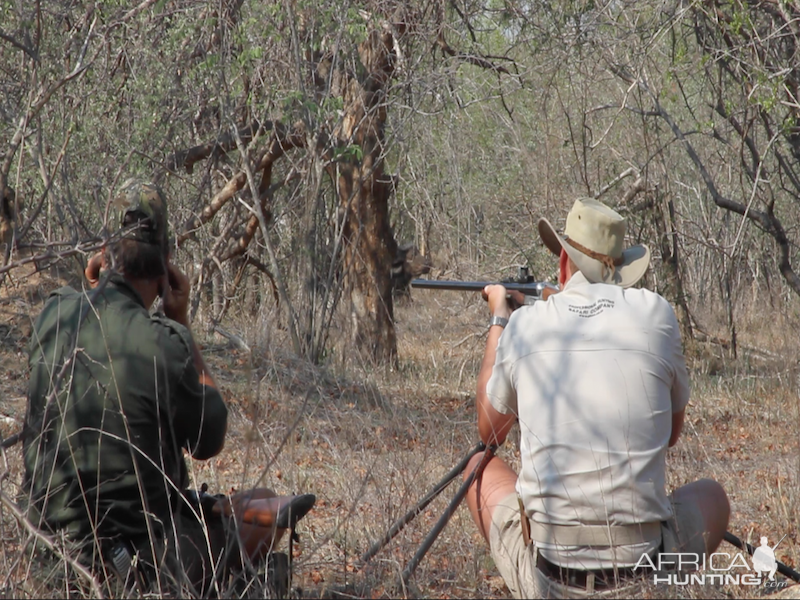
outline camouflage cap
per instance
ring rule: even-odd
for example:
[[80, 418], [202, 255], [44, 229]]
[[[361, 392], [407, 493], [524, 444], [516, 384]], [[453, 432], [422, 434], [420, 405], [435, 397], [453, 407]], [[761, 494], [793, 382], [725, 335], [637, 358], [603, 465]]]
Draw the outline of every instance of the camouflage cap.
[[129, 239], [135, 239], [142, 242], [161, 245], [166, 248], [168, 243], [167, 203], [165, 196], [159, 187], [153, 183], [133, 178], [124, 182], [119, 193], [113, 202], [120, 212], [120, 226], [125, 227], [138, 223], [125, 237]]

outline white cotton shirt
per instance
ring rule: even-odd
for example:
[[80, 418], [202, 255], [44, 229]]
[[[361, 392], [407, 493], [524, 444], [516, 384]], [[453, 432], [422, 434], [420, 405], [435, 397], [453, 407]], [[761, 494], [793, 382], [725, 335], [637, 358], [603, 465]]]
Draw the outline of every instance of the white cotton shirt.
[[[498, 342], [496, 361], [486, 390], [496, 411], [517, 414], [521, 430], [521, 470], [516, 488], [532, 521], [562, 525], [623, 525], [666, 520], [672, 513], [665, 487], [665, 458], [671, 432], [672, 414], [681, 411], [689, 401], [689, 385], [678, 325], [673, 309], [664, 298], [648, 290], [589, 283], [581, 273], [575, 273], [560, 293], [514, 311]], [[539, 544], [545, 558], [563, 566], [587, 569], [636, 564], [642, 553], [656, 548], [658, 541], [614, 548], [560, 547]]]

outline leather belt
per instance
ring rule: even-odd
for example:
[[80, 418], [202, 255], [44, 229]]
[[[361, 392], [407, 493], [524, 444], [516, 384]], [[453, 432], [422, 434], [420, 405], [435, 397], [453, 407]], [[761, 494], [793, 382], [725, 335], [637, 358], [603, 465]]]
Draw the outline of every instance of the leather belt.
[[[555, 564], [548, 560], [537, 550], [536, 568], [549, 578], [571, 587], [591, 590], [605, 590], [634, 579], [646, 571], [650, 570], [649, 566], [642, 566], [635, 570], [631, 567], [587, 570], [582, 570], [564, 567]], [[589, 580], [593, 577], [593, 589], [589, 584]]]
[[[518, 497], [521, 520], [522, 535], [525, 546], [530, 548], [534, 537], [543, 537], [550, 540], [556, 532], [560, 533], [560, 537], [566, 543], [578, 545], [590, 542], [601, 544], [608, 543], [610, 534], [615, 543], [635, 543], [661, 537], [660, 523], [654, 522], [626, 526], [604, 527], [593, 526], [571, 527], [554, 526], [530, 522], [521, 499]], [[547, 577], [568, 586], [587, 590], [591, 593], [596, 590], [605, 590], [634, 579], [643, 573], [652, 570], [649, 566], [643, 565], [636, 569], [629, 567], [584, 570], [559, 566], [546, 559], [541, 553], [538, 548], [534, 548], [537, 569]], [[534, 536], [534, 526], [538, 535]]]

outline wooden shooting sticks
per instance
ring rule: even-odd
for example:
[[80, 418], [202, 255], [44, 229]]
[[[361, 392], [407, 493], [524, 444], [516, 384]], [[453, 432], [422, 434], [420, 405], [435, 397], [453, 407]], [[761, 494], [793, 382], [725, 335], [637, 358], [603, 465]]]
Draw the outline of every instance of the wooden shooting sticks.
[[[409, 511], [394, 523], [383, 537], [372, 545], [360, 558], [358, 565], [361, 569], [409, 523], [418, 515], [457, 477], [463, 472], [471, 459], [480, 452], [484, 452], [483, 458], [459, 489], [437, 522], [427, 535], [401, 575], [401, 585], [406, 588], [411, 576], [466, 495], [469, 488], [482, 471], [493, 455], [496, 447], [488, 447], [480, 441], [450, 472]], [[724, 540], [752, 556], [756, 548], [727, 531], [724, 536]], [[781, 562], [776, 560], [777, 572], [800, 584], [800, 573]]]
[[359, 559], [359, 568], [363, 568], [370, 560], [410, 522], [419, 514], [457, 477], [465, 470], [470, 460], [480, 452], [484, 452], [482, 459], [463, 483], [437, 522], [427, 535], [417, 551], [402, 573], [401, 578], [401, 583], [403, 587], [407, 586], [411, 576], [466, 495], [467, 491], [474, 481], [481, 473], [493, 455], [495, 448], [486, 446], [483, 442], [479, 442], [444, 478], [409, 511], [394, 523], [383, 537], [372, 545]]

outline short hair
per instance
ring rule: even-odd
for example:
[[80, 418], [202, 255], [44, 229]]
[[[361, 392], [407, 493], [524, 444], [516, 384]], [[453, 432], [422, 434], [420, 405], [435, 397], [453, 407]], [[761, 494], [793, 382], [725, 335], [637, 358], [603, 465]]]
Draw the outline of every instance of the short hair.
[[165, 195], [155, 183], [136, 178], [131, 178], [124, 182], [114, 202], [120, 210], [121, 239], [112, 245], [106, 259], [129, 278], [150, 280], [159, 278], [166, 273], [166, 262], [169, 246], [168, 238], [167, 203]]
[[[168, 251], [166, 245], [141, 241], [128, 237], [124, 237], [113, 243], [106, 251], [109, 262], [122, 272], [125, 276], [134, 279], [140, 279], [151, 280], [161, 278], [166, 272], [166, 262]], [[135, 213], [126, 215], [122, 226], [134, 226], [140, 219]]]

